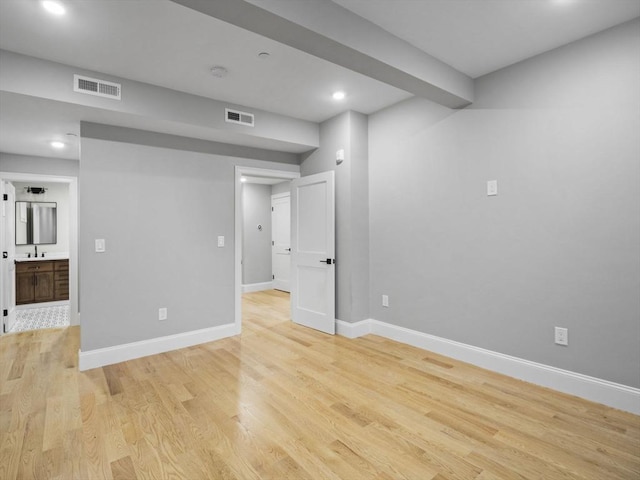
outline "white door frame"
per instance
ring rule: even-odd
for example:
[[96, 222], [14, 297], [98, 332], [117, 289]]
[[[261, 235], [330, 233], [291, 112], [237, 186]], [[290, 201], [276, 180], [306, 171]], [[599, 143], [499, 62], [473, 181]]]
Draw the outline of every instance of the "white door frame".
[[[1, 221], [4, 228], [0, 237], [0, 243], [3, 254], [0, 276], [0, 304], [3, 311], [1, 323], [0, 336], [5, 333], [10, 332], [16, 320], [16, 299], [15, 295], [16, 285], [16, 276], [15, 264], [11, 266], [11, 262], [15, 262], [16, 240], [15, 226], [16, 214], [15, 201], [16, 189], [13, 183], [0, 180], [0, 188], [7, 199], [2, 202], [3, 215]], [[4, 257], [5, 251], [7, 255], [6, 260]], [[13, 236], [8, 234], [13, 232]], [[6, 317], [4, 314], [6, 310]]]
[[0, 172], [0, 181], [17, 182], [65, 183], [68, 184], [69, 192], [69, 290], [70, 312], [70, 325], [80, 325], [79, 314], [78, 264], [78, 181], [77, 177], [7, 172]]
[[300, 171], [289, 171], [251, 167], [236, 165], [235, 170], [235, 275], [235, 318], [234, 322], [236, 335], [241, 333], [242, 325], [242, 267], [241, 263], [242, 257], [242, 237], [243, 231], [242, 213], [241, 180], [242, 176], [253, 176], [282, 179], [284, 181], [296, 179], [300, 177]]

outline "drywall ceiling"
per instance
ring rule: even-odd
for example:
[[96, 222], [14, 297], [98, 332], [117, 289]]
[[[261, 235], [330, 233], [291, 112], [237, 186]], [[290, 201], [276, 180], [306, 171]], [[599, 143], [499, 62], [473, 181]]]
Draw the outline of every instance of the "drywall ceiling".
[[248, 176], [246, 175], [242, 177], [246, 180], [244, 182], [249, 184], [270, 185], [274, 185], [288, 181], [291, 179], [283, 178], [268, 177], [252, 176]]
[[[0, 49], [11, 51], [78, 67], [258, 109], [318, 122], [350, 109], [368, 114], [412, 96], [405, 91], [315, 56], [167, 0], [62, 0], [68, 11], [64, 17], [54, 18], [43, 11], [38, 0], [0, 0]], [[640, 15], [640, 0], [334, 0], [332, 4], [346, 8], [470, 76], [475, 77], [633, 18]], [[77, 131], [80, 119], [232, 143], [237, 140], [222, 133], [201, 128], [165, 124], [150, 117], [128, 118], [89, 111], [78, 106], [71, 107], [3, 94], [0, 98], [0, 151], [77, 159], [77, 147], [65, 152], [51, 151], [42, 139]], [[262, 139], [249, 146], [292, 152], [292, 148]], [[229, 69], [225, 78], [214, 78], [209, 71], [216, 64]], [[336, 89], [346, 90], [347, 98], [341, 102], [332, 101], [331, 94]], [[251, 0], [253, 4], [266, 8], [283, 0]], [[258, 56], [262, 51], [270, 54], [266, 59]]]
[[640, 0], [333, 0], [333, 1], [468, 75], [475, 78], [640, 16]]
[[[333, 117], [348, 108], [367, 114], [411, 96], [406, 92], [195, 11], [167, 0], [143, 0], [109, 1], [63, 0], [69, 11], [64, 17], [52, 18], [42, 9], [37, 1], [13, 0], [0, 0], [0, 48], [31, 56], [215, 99], [317, 122]], [[217, 64], [229, 70], [225, 78], [215, 78], [210, 71]], [[340, 89], [349, 92], [349, 97], [340, 103], [333, 100], [331, 94]], [[266, 59], [258, 56], [262, 51], [270, 54]]]

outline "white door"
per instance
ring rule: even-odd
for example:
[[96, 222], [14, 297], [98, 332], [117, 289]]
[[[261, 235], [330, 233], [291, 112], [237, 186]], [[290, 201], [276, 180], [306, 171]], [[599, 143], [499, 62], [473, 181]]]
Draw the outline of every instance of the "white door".
[[305, 177], [292, 181], [291, 195], [292, 223], [291, 302], [292, 320], [296, 323], [335, 335], [335, 225], [334, 172], [330, 171]]
[[[15, 301], [15, 203], [15, 188], [12, 183], [2, 182], [2, 192], [3, 196], [2, 209], [2, 221], [3, 231], [1, 240], [3, 256], [2, 263], [2, 290], [3, 332], [9, 332], [13, 327], [16, 318]], [[3, 316], [6, 309], [7, 316]]]
[[291, 226], [290, 193], [272, 195], [272, 256], [273, 288], [279, 290], [290, 292], [291, 249]]

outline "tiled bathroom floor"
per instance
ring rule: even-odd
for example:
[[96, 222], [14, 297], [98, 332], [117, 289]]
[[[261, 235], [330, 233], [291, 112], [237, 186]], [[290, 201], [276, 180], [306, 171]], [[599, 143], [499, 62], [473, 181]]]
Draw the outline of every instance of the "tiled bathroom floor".
[[10, 332], [18, 332], [46, 328], [59, 328], [69, 326], [69, 305], [62, 305], [60, 306], [55, 306], [39, 308], [30, 308], [17, 310], [16, 317], [16, 322]]

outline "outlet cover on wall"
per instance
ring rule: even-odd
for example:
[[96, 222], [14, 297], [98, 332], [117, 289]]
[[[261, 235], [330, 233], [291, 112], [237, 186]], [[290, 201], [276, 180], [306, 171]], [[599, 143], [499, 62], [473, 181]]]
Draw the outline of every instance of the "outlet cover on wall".
[[559, 345], [562, 345], [567, 346], [568, 344], [568, 330], [567, 328], [559, 327], [555, 327], [555, 343]]
[[158, 315], [159, 322], [160, 321], [166, 320], [168, 316], [168, 312], [166, 307], [162, 307], [164, 308], [159, 308]]

